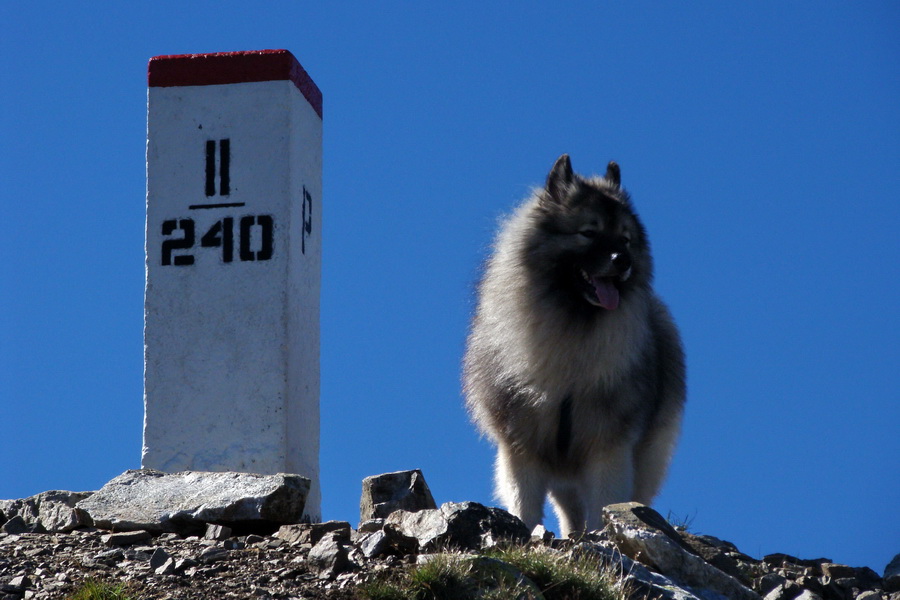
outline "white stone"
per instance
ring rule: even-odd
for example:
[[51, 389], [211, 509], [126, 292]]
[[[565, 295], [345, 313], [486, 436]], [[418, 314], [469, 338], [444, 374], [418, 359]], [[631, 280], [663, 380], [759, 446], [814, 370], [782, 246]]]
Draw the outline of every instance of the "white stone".
[[[656, 522], [670, 527], [663, 517], [648, 507], [633, 502], [610, 505], [603, 508], [603, 517], [609, 532], [619, 550], [630, 557], [650, 566], [659, 572], [694, 589], [704, 589], [714, 594], [737, 600], [758, 600], [759, 596], [736, 579], [714, 567], [698, 556], [687, 551], [663, 531], [647, 522]], [[643, 518], [637, 516], [638, 510]]]
[[[129, 470], [108, 482], [102, 489], [77, 504], [77, 508], [86, 512], [96, 527], [119, 532], [142, 530], [154, 532], [186, 532], [203, 528], [209, 523], [250, 525], [256, 523], [271, 525], [296, 523], [301, 520], [310, 482], [301, 476], [290, 474], [265, 475], [233, 472], [195, 472], [167, 473], [149, 470]], [[126, 533], [111, 534], [129, 539]]]
[[82, 511], [75, 508], [77, 502], [90, 496], [93, 492], [47, 491], [25, 499], [9, 500], [0, 500], [0, 513], [4, 514], [7, 519], [11, 519], [15, 516], [20, 516], [27, 525], [40, 524], [47, 532], [67, 532], [90, 523], [87, 515]]
[[314, 522], [320, 520], [319, 461], [319, 312], [322, 201], [321, 168], [322, 120], [316, 109], [291, 79], [205, 85], [154, 85], [153, 69], [170, 57], [152, 59], [148, 106], [144, 414], [142, 467], [164, 471], [234, 471], [266, 474], [296, 473], [312, 480], [305, 515]]

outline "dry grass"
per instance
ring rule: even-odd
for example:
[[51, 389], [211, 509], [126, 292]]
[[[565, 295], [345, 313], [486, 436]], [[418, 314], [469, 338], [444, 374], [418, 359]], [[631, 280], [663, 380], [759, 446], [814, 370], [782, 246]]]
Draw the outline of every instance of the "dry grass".
[[595, 557], [558, 553], [542, 547], [510, 546], [493, 550], [483, 555], [475, 555], [447, 552], [434, 555], [428, 562], [385, 580], [379, 580], [362, 587], [359, 592], [367, 600], [622, 600], [628, 596], [616, 583], [616, 573]]
[[116, 583], [110, 583], [88, 578], [73, 594], [67, 596], [66, 600], [137, 600], [135, 596], [131, 595], [126, 584], [120, 582]]

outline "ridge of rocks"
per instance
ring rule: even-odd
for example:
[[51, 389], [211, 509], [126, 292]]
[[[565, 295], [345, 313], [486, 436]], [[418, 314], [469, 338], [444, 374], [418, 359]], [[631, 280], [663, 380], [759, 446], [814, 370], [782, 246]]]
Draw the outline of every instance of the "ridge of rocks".
[[95, 493], [54, 491], [19, 500], [0, 501], [0, 600], [65, 598], [88, 578], [125, 582], [141, 600], [228, 598], [357, 598], [358, 586], [380, 575], [427, 561], [437, 551], [477, 554], [500, 544], [512, 543], [539, 547], [562, 556], [590, 554], [622, 575], [619, 582], [634, 598], [774, 600], [900, 600], [900, 554], [888, 565], [882, 576], [868, 568], [835, 564], [827, 558], [803, 559], [779, 553], [753, 559], [725, 540], [675, 529], [652, 508], [632, 502], [604, 508], [605, 529], [562, 540], [541, 526], [530, 532], [519, 519], [500, 509], [471, 502], [435, 504], [421, 471], [405, 471], [366, 478], [362, 486], [361, 521], [355, 529], [348, 522], [299, 523], [309, 482], [299, 476], [205, 473], [164, 474], [152, 471], [128, 471]]

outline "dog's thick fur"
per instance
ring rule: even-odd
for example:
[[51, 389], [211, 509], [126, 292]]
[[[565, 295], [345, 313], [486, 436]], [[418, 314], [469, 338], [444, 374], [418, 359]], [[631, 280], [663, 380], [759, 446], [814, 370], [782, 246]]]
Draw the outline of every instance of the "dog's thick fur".
[[508, 510], [532, 527], [541, 522], [547, 493], [557, 514], [562, 535], [601, 528], [603, 505], [634, 500], [648, 505], [661, 487], [679, 431], [685, 396], [684, 358], [679, 335], [668, 310], [651, 288], [653, 266], [645, 230], [634, 211], [628, 193], [621, 187], [619, 166], [611, 162], [604, 177], [585, 178], [573, 173], [567, 154], [556, 161], [543, 188], [534, 192], [502, 225], [478, 289], [478, 305], [469, 334], [464, 362], [464, 394], [473, 420], [497, 445], [496, 492]]

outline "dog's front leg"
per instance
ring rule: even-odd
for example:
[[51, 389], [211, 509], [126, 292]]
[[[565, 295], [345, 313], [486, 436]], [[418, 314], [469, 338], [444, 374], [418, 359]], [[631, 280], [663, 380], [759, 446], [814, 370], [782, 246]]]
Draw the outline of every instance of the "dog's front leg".
[[498, 447], [495, 476], [496, 476], [496, 494], [508, 511], [522, 520], [530, 530], [542, 522], [544, 501], [547, 489], [546, 475], [534, 460], [515, 451], [501, 442]]
[[583, 487], [587, 509], [586, 522], [586, 532], [601, 529], [603, 524], [602, 515], [602, 508], [610, 504], [630, 501], [634, 484], [632, 447], [626, 443], [617, 447], [611, 448], [593, 457], [584, 471]]
[[556, 513], [560, 529], [560, 536], [564, 538], [568, 537], [570, 533], [584, 531], [586, 526], [586, 516], [585, 495], [583, 491], [583, 485], [574, 485], [572, 481], [557, 480], [551, 485], [550, 496], [553, 507]]

